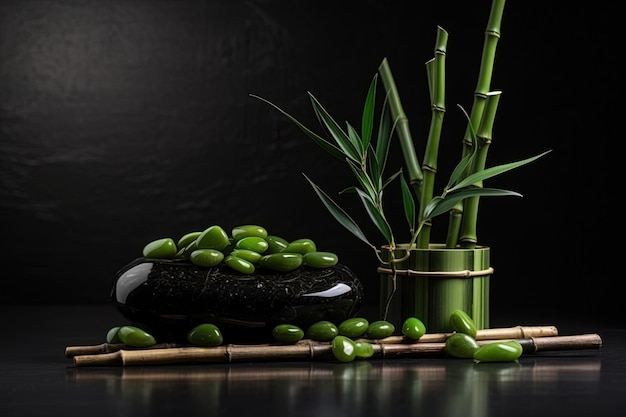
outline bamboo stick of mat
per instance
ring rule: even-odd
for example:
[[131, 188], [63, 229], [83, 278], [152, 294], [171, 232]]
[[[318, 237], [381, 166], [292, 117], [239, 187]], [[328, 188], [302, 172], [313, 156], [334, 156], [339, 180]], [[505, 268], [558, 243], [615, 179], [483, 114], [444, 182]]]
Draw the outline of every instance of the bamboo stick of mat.
[[[169, 364], [198, 363], [268, 362], [273, 361], [306, 360], [333, 360], [332, 344], [304, 340], [292, 345], [228, 345], [212, 347], [182, 347], [178, 348], [121, 350], [111, 353], [75, 356], [73, 359], [75, 367], [106, 366], [162, 365]], [[533, 353], [543, 351], [588, 349], [599, 349], [602, 344], [599, 334], [584, 334], [582, 335], [542, 337], [532, 337], [521, 339], [506, 339], [519, 341], [526, 353]], [[372, 343], [374, 350], [373, 358], [402, 358], [445, 355], [445, 342], [416, 343], [400, 343], [396, 344]], [[489, 343], [494, 340], [481, 340], [479, 344]]]
[[[537, 337], [558, 336], [558, 329], [554, 326], [517, 326], [501, 328], [482, 329], [477, 331], [476, 340], [518, 339], [532, 337]], [[137, 349], [121, 344], [116, 344], [104, 343], [102, 344], [87, 346], [70, 346], [65, 348], [65, 356], [69, 358], [80, 355], [99, 354], [109, 353], [125, 349]], [[410, 339], [403, 336], [392, 336], [382, 339], [373, 340], [369, 339], [359, 339], [359, 341], [365, 341], [388, 344], [405, 343], [421, 343], [444, 342], [453, 333], [426, 333], [418, 340]], [[188, 347], [188, 345], [173, 343], [159, 343], [148, 347], [152, 349], [174, 348], [181, 347]]]

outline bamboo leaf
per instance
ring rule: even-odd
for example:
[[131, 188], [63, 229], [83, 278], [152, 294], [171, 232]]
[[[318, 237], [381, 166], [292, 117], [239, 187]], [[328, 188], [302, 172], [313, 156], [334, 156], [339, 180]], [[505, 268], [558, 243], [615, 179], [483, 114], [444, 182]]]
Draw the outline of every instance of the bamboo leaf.
[[320, 188], [304, 174], [303, 175], [311, 185], [313, 189], [332, 216], [345, 228], [362, 241], [372, 247], [376, 247], [370, 243], [362, 231], [353, 219], [338, 205]]
[[361, 135], [362, 141], [362, 153], [365, 153], [369, 146], [372, 136], [374, 120], [376, 91], [378, 74], [376, 73], [371, 81], [370, 85], [364, 106], [362, 117]]
[[378, 162], [379, 169], [376, 176], [382, 178], [386, 165], [391, 141], [397, 121], [392, 124], [391, 112], [389, 110], [389, 95], [387, 94], [382, 106], [377, 138], [376, 145], [376, 159]]
[[448, 183], [445, 188], [447, 191], [451, 188], [459, 181], [466, 170], [468, 166], [470, 166], [478, 151], [478, 140], [474, 129], [469, 116], [463, 107], [459, 105], [459, 107], [466, 117], [468, 121], [468, 128], [472, 144], [472, 152], [466, 155], [457, 165], [450, 176]]
[[551, 149], [538, 155], [519, 161], [511, 163], [499, 165], [482, 170], [470, 175], [459, 182], [453, 187], [448, 190], [449, 193], [463, 188], [511, 170], [529, 163], [551, 152]]
[[320, 121], [327, 129], [337, 144], [339, 148], [343, 150], [344, 154], [351, 159], [360, 163], [361, 159], [361, 155], [360, 144], [355, 144], [345, 132], [340, 127], [337, 123], [313, 95], [309, 92], [309, 96], [315, 113]]
[[397, 177], [403, 172], [401, 168], [400, 170], [395, 173], [386, 180], [383, 186], [384, 189], [387, 185], [388, 185]]
[[377, 195], [377, 191], [374, 187], [366, 173], [360, 170], [358, 166], [352, 161], [348, 160], [348, 164], [353, 172], [354, 176], [358, 179], [359, 183], [362, 185], [363, 189], [367, 190], [368, 194], [373, 198]]
[[390, 226], [387, 221], [384, 217], [379, 209], [371, 198], [371, 197], [361, 190], [357, 189], [357, 192], [370, 218], [375, 225], [387, 240], [387, 242], [391, 244], [394, 241]]
[[440, 196], [434, 197], [424, 209], [424, 219], [430, 219], [447, 212], [455, 206], [459, 202], [470, 197], [495, 196], [512, 196], [523, 197], [520, 193], [513, 191], [499, 189], [475, 187], [470, 187], [461, 190], [446, 194], [445, 196]]
[[360, 160], [361, 162], [366, 154], [367, 147], [365, 150], [361, 149], [362, 147], [362, 142], [361, 138], [358, 133], [353, 127], [350, 123], [346, 123], [347, 127], [348, 138], [353, 145], [359, 149]]
[[369, 172], [370, 177], [374, 181], [376, 181], [376, 187], [380, 189], [383, 187], [382, 182], [382, 173], [380, 165], [375, 153], [371, 145], [368, 148], [368, 159], [367, 164]]
[[415, 231], [415, 226], [416, 210], [415, 203], [412, 192], [403, 174], [400, 177], [402, 196], [405, 215], [411, 231]]
[[344, 161], [346, 157], [345, 153], [340, 149], [329, 141], [318, 135], [312, 131], [300, 122], [294, 117], [276, 105], [266, 99], [259, 96], [252, 94], [248, 94], [252, 97], [264, 102], [268, 104], [277, 110], [289, 119], [302, 131], [322, 148], [329, 153], [340, 160]]

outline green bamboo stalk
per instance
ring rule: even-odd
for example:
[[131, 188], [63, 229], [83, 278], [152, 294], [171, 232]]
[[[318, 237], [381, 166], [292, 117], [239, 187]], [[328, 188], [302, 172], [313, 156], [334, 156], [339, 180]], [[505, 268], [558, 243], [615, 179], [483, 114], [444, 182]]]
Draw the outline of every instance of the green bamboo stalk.
[[[479, 125], [483, 112], [486, 100], [486, 95], [490, 91], [496, 51], [500, 36], [501, 24], [504, 6], [506, 0], [493, 0], [489, 18], [485, 32], [485, 36], [477, 84], [474, 94], [474, 100], [470, 115], [470, 123], [475, 127]], [[471, 153], [472, 143], [470, 133], [469, 122], [463, 139], [464, 149], [464, 155]]]
[[[496, 51], [501, 32], [501, 25], [504, 7], [506, 0], [493, 0], [488, 21], [486, 28], [480, 67], [478, 78], [468, 124], [462, 142], [463, 146], [462, 157], [464, 157], [472, 152], [472, 145], [470, 125], [475, 127], [479, 125], [483, 112], [487, 95], [490, 90]], [[448, 247], [454, 247], [457, 243], [453, 238], [460, 235], [458, 228], [461, 227], [461, 223], [456, 219], [451, 219], [447, 237]], [[450, 215], [457, 217], [463, 212], [463, 204], [458, 204], [454, 209], [450, 211]], [[468, 176], [472, 172], [467, 172]]]
[[[437, 168], [438, 151], [445, 112], [445, 86], [446, 80], [445, 63], [448, 34], [444, 29], [438, 26], [434, 54], [434, 60], [428, 61], [426, 66], [433, 68], [426, 73], [430, 76], [429, 83], [432, 94], [431, 113], [431, 122], [424, 157], [422, 168], [424, 179], [420, 200], [421, 208], [425, 207], [433, 198]], [[417, 247], [424, 249], [428, 248], [430, 241], [430, 232], [431, 226], [428, 222], [422, 229], [417, 239]], [[423, 210], [420, 210], [420, 215], [419, 220], [423, 221]]]
[[407, 170], [409, 183], [414, 191], [418, 199], [421, 195], [422, 191], [423, 175], [417, 155], [414, 146], [409, 126], [409, 121], [404, 111], [394, 79], [387, 59], [385, 57], [379, 67], [378, 71], [381, 77], [389, 102], [389, 107], [394, 121], [396, 121], [396, 130], [399, 137], [406, 168]]
[[[492, 141], [492, 135], [494, 122], [497, 109], [501, 95], [501, 91], [494, 91], [487, 94], [483, 113], [480, 124], [476, 132], [478, 151], [474, 159], [471, 169], [472, 172], [477, 172], [485, 169], [488, 149]], [[479, 197], [471, 197], [463, 200], [463, 209], [464, 215], [461, 227], [461, 231], [459, 239], [460, 246], [464, 248], [474, 248], [477, 243], [477, 221], [478, 215]], [[483, 187], [483, 181], [473, 184], [477, 187]]]

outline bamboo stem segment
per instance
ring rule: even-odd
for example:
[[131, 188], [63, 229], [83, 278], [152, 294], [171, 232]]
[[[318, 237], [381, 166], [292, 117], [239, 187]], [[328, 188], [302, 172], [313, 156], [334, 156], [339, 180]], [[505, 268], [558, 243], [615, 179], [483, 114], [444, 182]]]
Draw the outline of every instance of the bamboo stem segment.
[[[331, 344], [314, 342], [307, 340], [291, 345], [229, 345], [206, 348], [202, 347], [184, 347], [157, 349], [120, 350], [116, 352], [92, 355], [81, 355], [73, 358], [76, 367], [104, 366], [164, 365], [168, 364], [258, 362], [300, 360], [330, 360], [334, 358]], [[527, 353], [554, 350], [597, 349], [603, 344], [598, 334], [586, 334], [573, 336], [558, 336], [538, 338], [508, 339], [518, 341]], [[402, 358], [445, 355], [445, 342], [419, 342], [417, 343], [373, 343], [374, 353], [373, 358]], [[486, 339], [481, 344], [490, 343]]]

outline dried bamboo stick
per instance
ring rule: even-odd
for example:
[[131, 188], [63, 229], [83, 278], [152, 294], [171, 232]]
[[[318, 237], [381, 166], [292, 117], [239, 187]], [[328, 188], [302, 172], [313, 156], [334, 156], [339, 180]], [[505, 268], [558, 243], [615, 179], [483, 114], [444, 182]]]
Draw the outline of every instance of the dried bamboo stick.
[[[81, 355], [73, 357], [74, 365], [78, 367], [101, 366], [163, 365], [168, 364], [199, 363], [267, 362], [272, 361], [307, 360], [334, 360], [331, 343], [322, 343], [305, 340], [292, 345], [226, 345], [214, 347], [184, 347], [161, 349], [121, 350], [110, 353], [91, 355]], [[598, 333], [569, 336], [533, 337], [521, 339], [507, 339], [519, 341], [526, 353], [533, 353], [541, 351], [591, 349], [601, 348], [602, 342]], [[417, 343], [378, 343], [373, 343], [374, 353], [373, 358], [384, 358], [436, 356], [445, 355], [445, 342]], [[489, 340], [481, 340], [479, 344], [489, 343]]]
[[[76, 346], [69, 346], [65, 348], [65, 355], [67, 358], [71, 358], [75, 356], [84, 355], [103, 354], [115, 352], [124, 349], [132, 349], [134, 348], [124, 344], [120, 344], [102, 343], [103, 344]], [[158, 343], [151, 346], [140, 348], [143, 349], [160, 349], [182, 347], [187, 346], [179, 343]]]
[[[516, 339], [520, 338], [558, 336], [558, 329], [554, 326], [513, 326], [515, 327], [485, 329], [477, 331], [476, 340]], [[84, 346], [70, 346], [65, 348], [65, 356], [68, 358], [81, 355], [100, 354], [110, 353], [124, 349], [134, 349], [123, 344], [115, 344], [103, 343], [103, 344]], [[365, 341], [388, 344], [397, 343], [417, 343], [414, 339], [406, 338], [402, 336], [391, 336], [386, 338], [374, 340], [362, 338], [358, 341]], [[422, 336], [417, 342], [421, 343], [444, 342], [453, 333], [430, 333]], [[149, 347], [151, 349], [186, 347], [186, 345], [174, 343], [160, 343]]]

